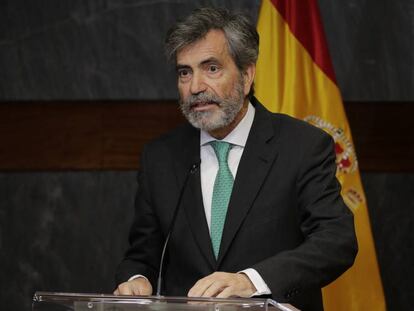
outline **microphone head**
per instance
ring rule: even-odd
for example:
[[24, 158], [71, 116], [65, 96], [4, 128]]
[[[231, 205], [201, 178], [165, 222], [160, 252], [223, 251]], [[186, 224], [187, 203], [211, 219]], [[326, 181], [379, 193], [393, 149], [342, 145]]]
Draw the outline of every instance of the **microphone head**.
[[199, 159], [193, 163], [190, 169], [190, 173], [193, 174], [196, 172], [197, 172], [198, 169], [200, 165], [201, 161], [201, 159]]

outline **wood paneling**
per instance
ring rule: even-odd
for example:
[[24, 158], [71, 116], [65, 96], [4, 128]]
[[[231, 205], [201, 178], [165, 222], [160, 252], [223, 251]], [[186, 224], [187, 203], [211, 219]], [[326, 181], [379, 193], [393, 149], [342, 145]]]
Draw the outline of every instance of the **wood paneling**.
[[185, 122], [174, 102], [58, 102], [44, 103], [29, 102], [25, 103], [0, 103], [0, 170], [68, 170], [134, 169], [138, 167], [138, 161], [140, 152], [144, 143], [166, 132], [181, 123]]
[[412, 121], [414, 114], [414, 102], [346, 102], [345, 107], [351, 128], [354, 142], [361, 169], [365, 171], [379, 171], [398, 172], [409, 171], [414, 172], [414, 125]]
[[[134, 169], [138, 167], [139, 155], [143, 145], [150, 140], [185, 122], [174, 101], [162, 101], [158, 102], [146, 101], [124, 101], [110, 102], [106, 101], [82, 102], [16, 102], [0, 103], [0, 170], [103, 170]], [[414, 103], [410, 102], [367, 102], [361, 103], [349, 102], [345, 104], [352, 131], [361, 169], [368, 171], [414, 171], [414, 128], [410, 121], [414, 113]]]

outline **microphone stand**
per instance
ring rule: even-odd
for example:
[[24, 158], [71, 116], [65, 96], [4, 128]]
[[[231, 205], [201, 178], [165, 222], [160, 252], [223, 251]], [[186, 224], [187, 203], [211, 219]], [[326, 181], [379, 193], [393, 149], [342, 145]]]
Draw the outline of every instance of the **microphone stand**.
[[162, 278], [162, 274], [164, 259], [167, 247], [171, 234], [173, 230], [176, 219], [182, 199], [185, 190], [190, 176], [191, 175], [193, 174], [198, 170], [201, 160], [198, 160], [196, 163], [192, 164], [190, 170], [187, 172], [185, 180], [180, 192], [178, 200], [174, 210], [173, 218], [172, 218], [166, 239], [164, 243], [160, 261], [158, 277], [157, 281], [157, 285], [156, 296], [159, 297], [161, 296]]

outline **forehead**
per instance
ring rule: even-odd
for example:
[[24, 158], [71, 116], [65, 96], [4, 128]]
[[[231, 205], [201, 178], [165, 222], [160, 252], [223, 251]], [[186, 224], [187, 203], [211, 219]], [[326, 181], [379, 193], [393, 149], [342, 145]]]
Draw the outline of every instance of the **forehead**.
[[210, 30], [203, 38], [183, 48], [177, 52], [177, 65], [191, 65], [201, 63], [206, 59], [215, 58], [219, 60], [224, 62], [229, 61], [233, 62], [228, 50], [228, 45], [227, 40], [222, 30]]

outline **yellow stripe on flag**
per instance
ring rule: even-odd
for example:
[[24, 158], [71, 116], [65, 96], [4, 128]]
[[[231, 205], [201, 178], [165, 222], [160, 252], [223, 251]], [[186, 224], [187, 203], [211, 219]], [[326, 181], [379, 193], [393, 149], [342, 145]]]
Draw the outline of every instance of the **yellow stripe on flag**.
[[353, 211], [359, 247], [359, 251], [354, 266], [334, 282], [323, 289], [324, 306], [326, 311], [373, 310], [379, 311], [386, 310], [385, 301], [374, 246], [364, 192], [362, 187], [357, 160], [354, 149], [350, 129], [343, 106], [340, 92], [335, 82], [328, 77], [314, 61], [306, 49], [295, 36], [286, 21], [270, 0], [262, 0], [257, 28], [260, 36], [259, 56], [255, 82], [256, 96], [269, 110], [288, 114], [307, 121], [323, 129], [333, 136], [335, 141], [337, 158], [337, 176], [342, 185], [342, 195], [347, 206]]

